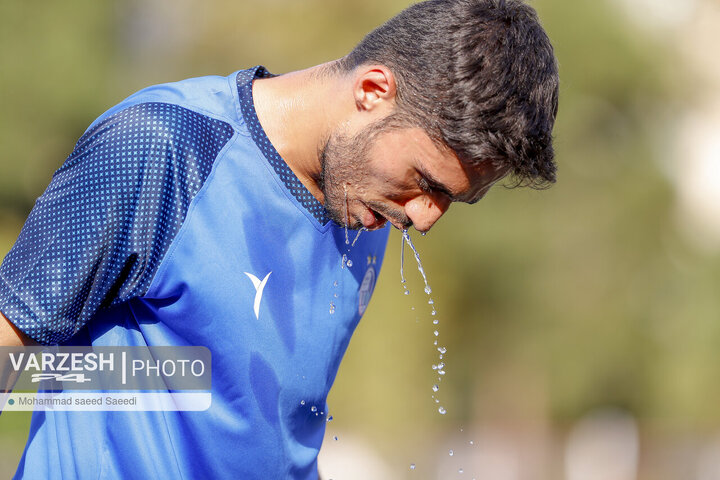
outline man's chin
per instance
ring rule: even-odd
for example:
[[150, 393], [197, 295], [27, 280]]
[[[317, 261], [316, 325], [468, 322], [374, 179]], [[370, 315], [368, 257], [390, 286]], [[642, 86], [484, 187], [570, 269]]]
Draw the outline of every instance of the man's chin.
[[346, 228], [349, 230], [358, 230], [364, 227], [363, 226], [362, 222], [353, 217], [348, 218], [341, 212], [331, 210], [326, 208], [326, 212], [330, 219], [340, 227], [342, 228]]

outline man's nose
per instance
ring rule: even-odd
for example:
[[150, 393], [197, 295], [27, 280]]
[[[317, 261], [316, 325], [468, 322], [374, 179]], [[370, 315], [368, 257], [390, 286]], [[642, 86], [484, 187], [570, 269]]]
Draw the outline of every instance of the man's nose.
[[408, 201], [405, 205], [405, 212], [412, 222], [415, 229], [421, 232], [427, 232], [434, 224], [448, 209], [451, 203], [449, 199], [444, 196], [424, 195], [420, 195]]

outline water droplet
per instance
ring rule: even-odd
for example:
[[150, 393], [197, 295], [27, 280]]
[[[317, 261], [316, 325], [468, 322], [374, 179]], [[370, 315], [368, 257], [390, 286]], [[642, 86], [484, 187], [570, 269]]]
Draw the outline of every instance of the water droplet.
[[341, 264], [341, 268], [344, 269], [347, 261], [347, 255], [345, 254], [342, 255]]
[[436, 330], [432, 333], [437, 337], [439, 334], [438, 330]]
[[406, 291], [407, 291], [407, 287], [405, 284], [405, 277], [403, 273], [403, 268], [405, 257], [405, 244], [407, 243], [412, 250], [418, 267], [418, 270], [422, 276], [425, 283], [425, 292], [429, 295], [432, 290], [431, 290], [427, 280], [427, 276], [420, 260], [420, 255], [411, 240], [407, 230], [403, 230], [402, 235], [400, 255], [400, 279]]
[[301, 400], [300, 405], [305, 405], [306, 401], [305, 403], [305, 400]]
[[439, 387], [436, 383], [432, 388], [433, 392], [438, 392], [439, 388]]
[[458, 473], [463, 474], [464, 472], [463, 468], [459, 468]]
[[344, 214], [344, 222], [345, 244], [349, 244], [348, 233], [348, 212], [349, 214], [348, 199], [347, 188], [344, 184], [343, 186], [344, 192], [344, 207], [345, 205]]
[[438, 410], [439, 413], [443, 415], [447, 414], [446, 413], [446, 409], [444, 407], [440, 406]]
[[435, 340], [434, 343], [435, 346], [439, 345], [438, 344], [437, 340]]
[[333, 437], [334, 441], [338, 441], [338, 437], [336, 436]]
[[438, 374], [441, 375], [445, 375], [446, 372], [443, 370], [438, 370]]
[[335, 305], [331, 301], [329, 311], [330, 314], [334, 314], [335, 312]]
[[326, 421], [329, 422], [333, 420], [333, 416], [331, 415], [329, 415]]
[[428, 300], [428, 304], [432, 305], [434, 304], [434, 300], [432, 298]]
[[401, 283], [407, 296], [409, 293], [406, 283], [406, 280], [404, 276], [404, 250], [405, 246], [404, 237], [407, 231], [403, 229], [403, 239], [401, 239], [401, 256], [400, 261], [401, 259], [400, 267]]
[[435, 316], [437, 312], [433, 309], [433, 311], [431, 313], [432, 316]]
[[359, 229], [353, 241], [352, 242], [351, 246], [355, 247], [354, 246], [360, 236], [360, 235], [363, 231], [367, 231], [365, 227], [361, 227], [363, 228]]
[[347, 262], [347, 264], [348, 268], [349, 268], [353, 266], [353, 264], [352, 260], [348, 259]]
[[445, 354], [447, 350], [446, 349], [445, 347], [438, 347], [438, 349], [437, 349], [441, 354]]
[[317, 411], [317, 407], [316, 406], [312, 406], [311, 408], [311, 412], [315, 412]]
[[416, 466], [414, 463], [411, 463], [410, 466], [410, 470], [415, 470]]
[[469, 443], [470, 445], [474, 445], [474, 441], [472, 440], [470, 440]]
[[337, 287], [338, 285], [338, 281], [334, 281], [333, 286]]
[[446, 365], [442, 362], [440, 362], [437, 366], [438, 369], [441, 369]]
[[436, 325], [440, 322], [439, 321], [438, 319], [434, 319], [432, 323], [435, 325]]
[[439, 399], [435, 399], [435, 403], [438, 404], [439, 404], [440, 400]]
[[454, 454], [454, 452], [451, 448], [449, 451], [449, 456], [453, 456]]

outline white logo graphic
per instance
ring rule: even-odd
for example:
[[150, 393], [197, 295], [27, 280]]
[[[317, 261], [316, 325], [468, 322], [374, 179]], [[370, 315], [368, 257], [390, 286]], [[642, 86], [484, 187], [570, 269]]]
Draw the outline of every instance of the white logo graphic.
[[250, 273], [244, 272], [252, 282], [256, 290], [256, 293], [254, 301], [254, 313], [259, 320], [259, 309], [263, 291], [269, 277], [272, 272], [269, 272], [261, 282], [257, 277]]
[[71, 382], [80, 383], [89, 382], [92, 380], [86, 377], [83, 373], [62, 374], [44, 373], [39, 373], [37, 374], [33, 374], [31, 378], [31, 383], [37, 383], [43, 381], [50, 380], [54, 380], [58, 382]]

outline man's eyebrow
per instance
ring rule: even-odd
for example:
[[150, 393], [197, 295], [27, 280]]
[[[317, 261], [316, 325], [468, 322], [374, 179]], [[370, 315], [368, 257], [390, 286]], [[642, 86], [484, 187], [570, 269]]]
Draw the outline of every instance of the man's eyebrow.
[[418, 169], [424, 180], [431, 189], [442, 193], [448, 197], [452, 202], [461, 201], [461, 200], [435, 177], [421, 165], [420, 165]]

